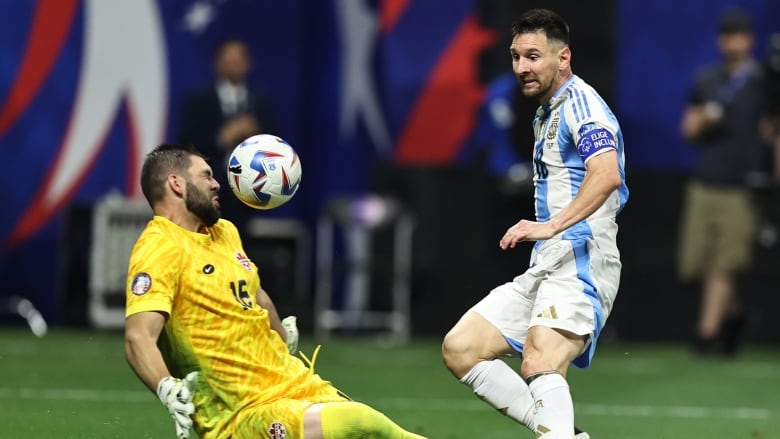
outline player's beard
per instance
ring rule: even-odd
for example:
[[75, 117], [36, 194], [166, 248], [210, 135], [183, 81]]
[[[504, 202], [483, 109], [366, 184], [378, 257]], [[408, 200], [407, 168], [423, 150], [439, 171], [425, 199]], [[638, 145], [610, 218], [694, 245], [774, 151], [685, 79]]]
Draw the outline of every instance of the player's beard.
[[214, 204], [209, 194], [198, 189], [195, 185], [188, 181], [186, 184], [186, 191], [185, 204], [186, 208], [200, 219], [206, 227], [214, 226], [221, 216], [221, 212]]
[[521, 90], [524, 97], [532, 99], [538, 100], [550, 92], [553, 83], [555, 78], [550, 78], [549, 82], [544, 82], [538, 77], [534, 78], [534, 79], [540, 87], [535, 91], [527, 93], [525, 91], [522, 87], [522, 82], [521, 85]]

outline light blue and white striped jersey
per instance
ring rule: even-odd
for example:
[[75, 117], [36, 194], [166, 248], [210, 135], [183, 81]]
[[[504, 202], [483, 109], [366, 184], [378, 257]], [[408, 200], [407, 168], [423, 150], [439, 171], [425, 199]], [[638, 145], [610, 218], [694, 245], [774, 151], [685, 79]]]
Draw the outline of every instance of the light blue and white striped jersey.
[[602, 229], [610, 236], [616, 234], [615, 216], [621, 211], [628, 199], [628, 189], [625, 181], [624, 160], [624, 140], [618, 121], [610, 109], [597, 92], [580, 78], [573, 74], [556, 92], [549, 102], [539, 107], [533, 122], [535, 136], [534, 155], [535, 208], [537, 221], [542, 222], [548, 221], [572, 202], [577, 195], [586, 173], [585, 163], [592, 157], [611, 150], [617, 150], [622, 184], [613, 192], [599, 209], [586, 219], [564, 231], [558, 238], [573, 240], [594, 237], [594, 227], [598, 235]]

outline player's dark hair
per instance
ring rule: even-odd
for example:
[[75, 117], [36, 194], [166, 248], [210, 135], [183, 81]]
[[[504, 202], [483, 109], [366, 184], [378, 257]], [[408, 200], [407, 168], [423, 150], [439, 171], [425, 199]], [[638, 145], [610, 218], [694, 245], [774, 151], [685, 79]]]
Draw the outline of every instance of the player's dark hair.
[[565, 20], [555, 12], [550, 10], [539, 8], [531, 9], [525, 12], [518, 17], [512, 26], [512, 37], [527, 33], [544, 32], [548, 39], [556, 40], [562, 42], [566, 45], [569, 45], [569, 27]]
[[189, 168], [191, 164], [191, 156], [205, 157], [192, 145], [188, 144], [161, 144], [148, 153], [145, 159], [141, 172], [141, 186], [143, 194], [151, 206], [163, 199], [165, 192], [165, 181], [170, 173], [185, 173]]

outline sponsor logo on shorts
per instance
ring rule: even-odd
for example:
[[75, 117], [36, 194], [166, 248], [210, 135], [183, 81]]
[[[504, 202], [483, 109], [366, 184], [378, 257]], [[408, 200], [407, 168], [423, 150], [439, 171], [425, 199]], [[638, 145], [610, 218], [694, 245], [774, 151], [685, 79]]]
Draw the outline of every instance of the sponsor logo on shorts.
[[558, 319], [558, 316], [557, 311], [554, 306], [550, 306], [549, 308], [538, 314], [537, 315], [538, 318], [557, 319]]
[[270, 426], [268, 430], [271, 439], [285, 439], [287, 435], [286, 428], [282, 423], [278, 421], [274, 421]]
[[146, 294], [150, 290], [152, 282], [151, 276], [146, 273], [142, 272], [136, 275], [133, 279], [131, 286], [131, 290], [134, 295], [139, 296]]

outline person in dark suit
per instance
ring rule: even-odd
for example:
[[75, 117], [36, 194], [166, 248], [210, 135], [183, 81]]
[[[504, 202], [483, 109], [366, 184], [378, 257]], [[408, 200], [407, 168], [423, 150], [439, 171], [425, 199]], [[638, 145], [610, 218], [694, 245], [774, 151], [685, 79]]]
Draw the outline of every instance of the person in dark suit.
[[215, 76], [214, 84], [188, 94], [185, 98], [180, 126], [179, 143], [195, 144], [209, 160], [216, 178], [222, 185], [223, 194], [220, 198], [221, 209], [225, 217], [233, 221], [242, 230], [251, 214], [251, 210], [233, 196], [227, 183], [227, 162], [229, 154], [236, 145], [248, 137], [257, 134], [274, 132], [271, 109], [267, 100], [260, 92], [251, 88], [247, 83], [247, 78], [252, 66], [252, 62], [248, 46], [243, 40], [229, 39], [220, 43], [215, 52], [213, 65]]

